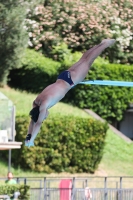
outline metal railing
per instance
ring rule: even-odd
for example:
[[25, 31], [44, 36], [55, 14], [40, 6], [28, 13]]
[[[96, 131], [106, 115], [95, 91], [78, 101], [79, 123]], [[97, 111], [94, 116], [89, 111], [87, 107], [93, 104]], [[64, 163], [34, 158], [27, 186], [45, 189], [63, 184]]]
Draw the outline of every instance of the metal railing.
[[[89, 176], [87, 177], [68, 177], [70, 178], [62, 177], [58, 178], [54, 177], [53, 178], [49, 177], [27, 177], [29, 178], [23, 177], [14, 177], [14, 179], [18, 182], [16, 183], [26, 184], [30, 185], [31, 188], [45, 188], [43, 187], [50, 188], [59, 188], [59, 184], [62, 179], [68, 179], [72, 180], [73, 187], [76, 188], [84, 188], [88, 186], [91, 188], [110, 188], [123, 189], [133, 188], [133, 177], [118, 177], [114, 176], [108, 177], [101, 177]], [[6, 179], [7, 178], [0, 178], [0, 184], [4, 183]]]
[[[91, 188], [92, 198], [89, 199], [92, 200], [133, 200], [133, 189], [107, 189], [99, 188], [97, 189]], [[47, 190], [41, 189], [31, 189], [30, 192], [30, 200], [60, 200], [60, 189], [55, 188], [51, 189], [53, 188], [49, 189], [45, 189]], [[78, 188], [79, 189], [75, 188], [73, 193], [71, 193], [71, 195], [70, 200], [88, 200], [85, 196], [85, 191], [82, 187], [82, 189]], [[64, 191], [69, 189], [63, 189]]]
[[[86, 200], [85, 193], [85, 188], [88, 187], [90, 188], [92, 194], [92, 198], [89, 200], [133, 200], [133, 177], [99, 177], [89, 176], [87, 177], [78, 177], [80, 178], [70, 177], [69, 179], [72, 182], [72, 186], [70, 190], [71, 197], [70, 200]], [[17, 183], [30, 185], [31, 189], [30, 190], [30, 200], [60, 200], [61, 192], [61, 190], [67, 190], [69, 189], [59, 188], [60, 182], [62, 180], [68, 179], [69, 178], [63, 177], [58, 178], [52, 177], [54, 178], [48, 177], [43, 178], [41, 177], [30, 177], [26, 178], [22, 177], [14, 177], [15, 180], [16, 178]], [[0, 184], [4, 183], [6, 179], [4, 178], [0, 178]]]

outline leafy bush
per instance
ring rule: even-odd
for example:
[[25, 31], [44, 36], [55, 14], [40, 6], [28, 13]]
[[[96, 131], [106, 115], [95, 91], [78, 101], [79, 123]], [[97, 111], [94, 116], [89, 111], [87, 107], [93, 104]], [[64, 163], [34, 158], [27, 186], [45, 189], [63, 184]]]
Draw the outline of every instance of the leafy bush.
[[[112, 123], [115, 121], [121, 121], [124, 115], [124, 113], [129, 105], [133, 98], [133, 88], [131, 87], [106, 86], [96, 85], [77, 85], [76, 87], [69, 92], [66, 96], [63, 101], [71, 103], [81, 108], [87, 108], [91, 109], [109, 122]], [[131, 66], [122, 65], [118, 64], [109, 64], [108, 62], [104, 62], [101, 58], [99, 58], [94, 63], [86, 78], [86, 80], [107, 80], [128, 81], [133, 81], [133, 67]]]
[[0, 185], [0, 195], [4, 195], [2, 194], [10, 196], [10, 198], [13, 196], [14, 192], [18, 191], [20, 192], [20, 196], [17, 198], [20, 199], [29, 200], [30, 198], [29, 192], [30, 186], [26, 185], [18, 185], [20, 184], [15, 185], [11, 185], [7, 184], [9, 185]]
[[117, 40], [116, 44], [112, 47], [106, 50], [106, 52], [102, 55], [109, 58], [110, 62], [127, 63], [133, 63], [133, 54], [132, 56], [133, 44], [132, 36], [133, 28], [133, 16], [132, 12], [133, 8], [132, 0], [125, 0], [115, 1], [117, 0], [107, 1], [104, 0], [100, 1], [95, 1], [91, 0], [87, 1], [81, 1], [72, 0], [63, 2], [57, 0], [56, 2], [50, 1], [45, 2], [44, 6], [40, 4], [34, 11], [34, 13], [29, 12], [27, 18], [26, 22], [27, 30], [29, 33], [30, 47], [40, 51], [46, 55], [51, 56], [51, 51], [52, 47], [64, 41], [73, 51], [81, 51], [86, 50], [98, 43], [105, 38], [113, 38]]
[[32, 92], [37, 93], [41, 91], [50, 83], [56, 82], [55, 81], [57, 77], [58, 71], [60, 67], [60, 63], [54, 61], [50, 59], [45, 57], [37, 52], [36, 52], [33, 50], [27, 49], [25, 55], [22, 60], [21, 63], [22, 67], [18, 69], [11, 70], [8, 79], [9, 77], [9, 82], [7, 83], [13, 87]]
[[10, 71], [8, 78], [9, 79], [8, 83], [10, 86], [35, 93], [41, 92], [44, 88], [50, 84], [51, 84], [56, 81], [58, 74], [62, 71], [66, 69], [79, 60], [81, 56], [81, 53], [77, 52], [73, 53], [68, 49], [67, 45], [63, 43], [62, 45], [58, 46], [57, 46], [53, 49], [52, 54], [58, 58], [57, 60], [61, 62], [58, 62], [52, 60], [52, 59], [44, 57], [43, 55], [33, 50], [29, 49], [27, 49], [25, 55], [22, 60], [21, 63], [22, 67], [18, 69], [14, 69]]
[[53, 48], [51, 52], [51, 57], [55, 60], [59, 61], [61, 64], [60, 72], [61, 71], [62, 71], [69, 68], [70, 67], [74, 64], [81, 58], [82, 54], [83, 53], [77, 52], [72, 53], [72, 50], [67, 47], [69, 46], [64, 43], [62, 43], [59, 45], [53, 46]]
[[[13, 150], [12, 157], [13, 163], [19, 165], [25, 169], [30, 169], [34, 171], [41, 172], [46, 172], [46, 173], [67, 171], [68, 172], [94, 172], [98, 165], [102, 157], [105, 140], [106, 133], [108, 128], [107, 124], [93, 119], [80, 118], [73, 118], [70, 116], [66, 117], [62, 116], [59, 116], [55, 118], [49, 118], [45, 121], [43, 126], [41, 128], [40, 132], [35, 141], [35, 147], [27, 148], [23, 144], [21, 150]], [[16, 133], [17, 131], [16, 140], [19, 141], [24, 141], [28, 126], [28, 117], [24, 116], [18, 116], [16, 120]]]

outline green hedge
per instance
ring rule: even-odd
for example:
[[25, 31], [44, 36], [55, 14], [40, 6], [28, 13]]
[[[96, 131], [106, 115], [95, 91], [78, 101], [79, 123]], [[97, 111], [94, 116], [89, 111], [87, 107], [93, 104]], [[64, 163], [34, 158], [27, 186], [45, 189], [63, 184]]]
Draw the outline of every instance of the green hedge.
[[[79, 85], [69, 92], [69, 93], [64, 99], [65, 102], [71, 102], [72, 104], [77, 106], [81, 108], [87, 108], [91, 109], [109, 122], [112, 123], [115, 121], [121, 121], [123, 117], [124, 113], [129, 105], [129, 103], [131, 103], [133, 99], [133, 88], [131, 87], [106, 86], [96, 85]], [[110, 64], [107, 62], [103, 62], [103, 60], [99, 58], [93, 65], [87, 77], [86, 76], [86, 80], [107, 80], [128, 81], [133, 81], [133, 66], [124, 65], [116, 64]]]
[[20, 192], [20, 196], [17, 198], [23, 200], [28, 200], [30, 199], [30, 195], [29, 192], [30, 186], [26, 185], [21, 185], [17, 184], [19, 185], [0, 185], [0, 195], [4, 195], [2, 194], [10, 196], [10, 198], [13, 197], [14, 192], [18, 191]]
[[[41, 128], [40, 132], [37, 137], [35, 141], [35, 147], [27, 148], [23, 144], [21, 150], [14, 150], [12, 153], [12, 160], [15, 165], [20, 166], [24, 169], [30, 169], [33, 171], [50, 173], [53, 172], [64, 172], [62, 171], [71, 172], [94, 172], [96, 169], [102, 157], [105, 140], [106, 133], [108, 128], [107, 124], [93, 119], [80, 118], [74, 118], [70, 116], [66, 117], [62, 116], [58, 117], [51, 118], [49, 117], [44, 123]], [[17, 134], [16, 137], [16, 141], [24, 141], [26, 134], [29, 122], [29, 118], [25, 116], [19, 116], [16, 120], [16, 130]]]
[[25, 55], [21, 61], [22, 68], [11, 70], [8, 79], [9, 79], [8, 84], [13, 87], [18, 88], [22, 90], [26, 90], [31, 92], [38, 93], [38, 92], [43, 90], [49, 83], [53, 83], [56, 80], [58, 72], [59, 69], [61, 64], [58, 62], [54, 61], [51, 59], [45, 57], [39, 53], [34, 51], [34, 50], [27, 49], [25, 53]]
[[53, 48], [53, 49], [52, 53], [57, 57], [59, 62], [53, 60], [49, 58], [47, 58], [43, 56], [39, 53], [34, 51], [35, 50], [28, 49], [26, 50], [25, 55], [22, 60], [21, 63], [22, 67], [18, 69], [15, 69], [11, 70], [8, 79], [9, 79], [8, 83], [11, 87], [18, 88], [22, 90], [25, 90], [30, 92], [37, 93], [41, 92], [47, 85], [51, 84], [56, 81], [57, 77], [61, 71], [68, 68], [69, 67], [80, 59], [81, 55], [79, 52], [71, 53], [71, 50], [68, 50], [68, 47], [63, 42], [62, 45]]

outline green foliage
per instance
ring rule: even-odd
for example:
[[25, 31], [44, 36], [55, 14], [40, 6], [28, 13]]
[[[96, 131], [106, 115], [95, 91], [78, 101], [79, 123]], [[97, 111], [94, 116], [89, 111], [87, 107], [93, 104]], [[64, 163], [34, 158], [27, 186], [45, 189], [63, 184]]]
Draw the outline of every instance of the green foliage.
[[61, 62], [65, 60], [66, 55], [71, 56], [72, 55], [71, 50], [70, 48], [69, 50], [67, 44], [63, 43], [62, 43], [59, 45], [53, 46], [53, 48], [51, 52], [52, 58], [54, 58], [56, 60]]
[[20, 66], [20, 59], [23, 53], [23, 51], [28, 41], [28, 36], [26, 33], [26, 31], [23, 26], [24, 26], [24, 22], [26, 15], [26, 5], [22, 5], [24, 4], [18, 0], [10, 0], [6, 1], [2, 0], [0, 3], [0, 22], [1, 20], [0, 27], [0, 72], [1, 70], [0, 77], [0, 84], [2, 85], [6, 83], [7, 79], [8, 71], [13, 68], [16, 68]]
[[114, 0], [108, 1], [103, 0], [101, 1], [95, 1], [91, 0], [87, 1], [81, 1], [71, 0], [69, 1], [47, 1], [42, 5], [37, 6], [33, 13], [30, 12], [28, 13], [26, 22], [27, 30], [30, 34], [29, 38], [31, 43], [30, 42], [30, 46], [35, 49], [40, 51], [46, 55], [51, 55], [52, 46], [65, 42], [74, 51], [81, 51], [86, 50], [98, 43], [105, 38], [113, 38], [117, 40], [116, 44], [112, 47], [106, 50], [106, 53], [103, 53], [104, 57], [109, 58], [110, 62], [127, 63], [133, 63], [133, 57], [132, 53], [133, 47], [132, 35], [133, 29], [133, 16], [132, 12], [133, 8], [132, 0], [122, 0], [118, 1]]
[[17, 198], [20, 199], [29, 200], [30, 198], [29, 192], [30, 186], [26, 185], [18, 185], [20, 184], [14, 185], [9, 185], [5, 184], [7, 185], [0, 185], [0, 195], [4, 195], [3, 194], [10, 196], [10, 198], [13, 196], [14, 192], [18, 191], [20, 192], [20, 196]]
[[[63, 101], [68, 102], [81, 108], [87, 108], [91, 109], [109, 122], [112, 123], [115, 121], [121, 121], [124, 115], [125, 110], [126, 110], [133, 98], [133, 88], [131, 87], [106, 86], [96, 85], [77, 85], [73, 90], [72, 89]], [[99, 58], [94, 63], [87, 77], [86, 76], [86, 80], [107, 80], [128, 81], [133, 81], [133, 67], [131, 66], [122, 65], [114, 64], [109, 64], [108, 62], [104, 62]]]
[[[25, 169], [30, 169], [34, 171], [41, 172], [51, 173], [52, 172], [64, 172], [62, 171], [71, 172], [94, 172], [98, 165], [102, 157], [103, 153], [104, 144], [106, 133], [108, 128], [107, 124], [102, 122], [91, 119], [76, 117], [74, 118], [70, 116], [66, 117], [62, 116], [57, 116], [53, 118], [48, 118], [44, 123], [35, 141], [35, 147], [27, 148], [23, 144], [21, 150], [14, 150], [12, 157], [14, 164], [19, 165]], [[16, 133], [17, 131], [16, 140], [19, 141], [24, 141], [28, 126], [28, 117], [24, 116], [18, 116], [16, 120]]]
[[27, 49], [25, 53], [25, 55], [21, 61], [21, 63], [22, 67], [18, 69], [15, 69], [11, 71], [10, 70], [9, 81], [10, 79], [9, 84], [14, 87], [17, 88], [24, 90], [26, 90], [32, 92], [37, 93], [41, 91], [50, 83], [55, 82], [60, 64], [59, 62], [52, 61], [52, 59], [46, 58], [44, 56], [33, 50]]
[[61, 62], [61, 67], [60, 71], [69, 68], [67, 67], [71, 67], [74, 64], [81, 58], [82, 54], [83, 53], [77, 52], [72, 53], [72, 50], [68, 48], [68, 45], [64, 43], [59, 44], [61, 45], [53, 46], [52, 52], [51, 50], [51, 55], [53, 59], [58, 61]]
[[[52, 55], [56, 56], [56, 61], [53, 60], [49, 58], [44, 57], [41, 53], [34, 51], [36, 50], [27, 49], [24, 56], [21, 60], [21, 68], [17, 69], [10, 70], [10, 73], [8, 77], [8, 84], [13, 87], [28, 91], [35, 93], [41, 92], [45, 87], [52, 83], [56, 81], [57, 77], [61, 71], [67, 69], [71, 66], [81, 58], [81, 53], [77, 52], [71, 53], [71, 51], [64, 42], [62, 45], [56, 46], [53, 48]], [[29, 81], [29, 76], [30, 78], [31, 81]]]
[[31, 4], [31, 0], [21, 0], [23, 1], [17, 0], [10, 0], [4, 1], [6, 0], [1, 0], [0, 3], [0, 73], [0, 85], [4, 85], [7, 81], [7, 77], [9, 73], [9, 70], [17, 68], [21, 67], [20, 66], [20, 61], [25, 49], [28, 45], [28, 36], [27, 29], [25, 25], [25, 22], [26, 16], [29, 11], [32, 12], [36, 5], [40, 4], [38, 3], [43, 3], [43, 0], [33, 0]]
[[81, 58], [82, 54], [83, 53], [77, 52], [73, 52], [75, 53], [69, 54], [71, 55], [67, 54], [64, 56], [64, 60], [62, 62], [62, 66], [67, 67], [67, 68], [72, 66], [74, 64]]

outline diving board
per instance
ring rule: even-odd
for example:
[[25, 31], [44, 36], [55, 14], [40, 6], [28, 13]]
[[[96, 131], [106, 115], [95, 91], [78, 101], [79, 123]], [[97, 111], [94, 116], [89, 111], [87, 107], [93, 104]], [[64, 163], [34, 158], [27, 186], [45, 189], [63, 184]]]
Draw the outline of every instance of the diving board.
[[129, 87], [133, 87], [133, 82], [121, 81], [117, 81], [103, 80], [92, 80], [88, 81], [83, 81], [78, 84], [84, 84], [99, 85], [107, 85], [110, 86], [108, 85], [113, 86], [120, 86]]

